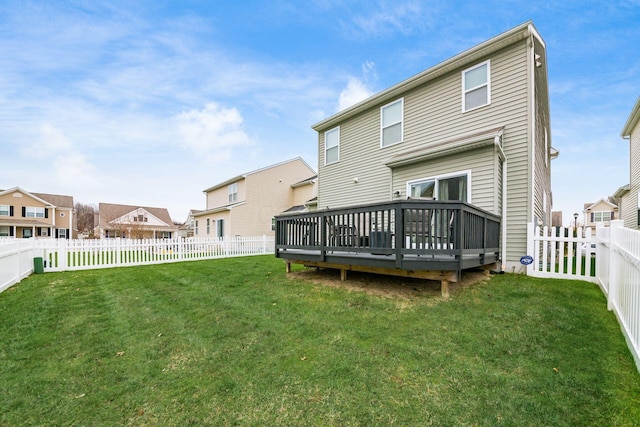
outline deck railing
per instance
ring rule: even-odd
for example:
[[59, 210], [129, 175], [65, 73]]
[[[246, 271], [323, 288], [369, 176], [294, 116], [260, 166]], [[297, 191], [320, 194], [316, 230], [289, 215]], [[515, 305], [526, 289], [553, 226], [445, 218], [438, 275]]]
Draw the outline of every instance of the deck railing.
[[500, 217], [463, 202], [424, 200], [404, 200], [391, 202], [356, 206], [336, 209], [328, 209], [276, 217], [276, 256], [287, 259], [306, 259], [311, 261], [358, 262], [374, 266], [408, 269], [458, 270], [496, 262], [499, 255]]

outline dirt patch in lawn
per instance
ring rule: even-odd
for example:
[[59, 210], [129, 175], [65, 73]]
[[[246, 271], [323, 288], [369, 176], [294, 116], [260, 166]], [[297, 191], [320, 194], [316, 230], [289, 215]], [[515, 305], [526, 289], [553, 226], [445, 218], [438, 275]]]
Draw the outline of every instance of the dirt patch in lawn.
[[[340, 278], [340, 271], [333, 269], [317, 269], [311, 267], [289, 273], [287, 277], [300, 279], [327, 286], [347, 289], [351, 291], [362, 292], [373, 295], [391, 298], [403, 298], [410, 299], [422, 297], [441, 297], [441, 286], [440, 281], [384, 275], [352, 271], [347, 271], [347, 280], [343, 282]], [[482, 271], [474, 270], [463, 271], [461, 281], [449, 284], [449, 292], [452, 296], [461, 289], [489, 279]]]

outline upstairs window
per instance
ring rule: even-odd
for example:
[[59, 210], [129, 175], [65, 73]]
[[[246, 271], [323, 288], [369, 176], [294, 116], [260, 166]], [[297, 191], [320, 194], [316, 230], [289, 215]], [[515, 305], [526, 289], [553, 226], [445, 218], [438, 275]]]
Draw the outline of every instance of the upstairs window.
[[45, 218], [45, 208], [41, 207], [27, 207], [25, 208], [24, 209], [24, 217], [33, 218]]
[[237, 202], [238, 198], [238, 185], [239, 184], [235, 183], [228, 186], [228, 199], [229, 203]]
[[490, 103], [490, 61], [486, 61], [462, 72], [463, 86], [463, 112], [469, 111], [481, 107]]
[[339, 150], [340, 128], [338, 127], [325, 132], [325, 165], [338, 162], [339, 160]]
[[8, 205], [0, 205], [0, 216], [11, 216], [11, 207]]
[[612, 216], [612, 212], [610, 211], [598, 211], [596, 212], [592, 212], [591, 215], [592, 222], [605, 222], [613, 220]]
[[381, 108], [381, 147], [386, 147], [403, 141], [403, 98], [396, 101]]

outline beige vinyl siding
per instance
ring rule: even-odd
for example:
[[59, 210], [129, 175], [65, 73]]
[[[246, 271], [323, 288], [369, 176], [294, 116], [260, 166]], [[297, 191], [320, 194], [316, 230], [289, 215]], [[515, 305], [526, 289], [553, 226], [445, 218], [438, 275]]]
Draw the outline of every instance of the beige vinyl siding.
[[406, 185], [409, 181], [460, 172], [471, 172], [471, 182], [467, 182], [471, 187], [471, 203], [481, 208], [500, 215], [500, 207], [495, 204], [494, 197], [496, 184], [494, 175], [495, 165], [498, 160], [493, 146], [490, 146], [458, 154], [433, 159], [422, 162], [393, 169], [393, 191], [399, 191], [406, 198]]
[[[341, 124], [340, 162], [327, 166], [319, 165], [319, 175], [318, 208], [344, 206], [353, 204], [392, 200], [391, 170], [383, 164], [396, 154], [418, 148], [425, 144], [441, 141], [478, 131], [504, 126], [503, 144], [508, 163], [508, 208], [507, 229], [508, 237], [507, 260], [517, 261], [526, 251], [526, 226], [531, 210], [531, 174], [528, 118], [530, 113], [528, 101], [529, 97], [527, 55], [527, 40], [523, 40], [488, 57], [480, 58], [472, 66], [487, 60], [491, 60], [491, 104], [462, 114], [462, 69], [451, 72], [399, 96], [404, 96], [404, 142], [387, 148], [380, 149], [380, 104]], [[323, 130], [319, 130], [319, 153], [324, 153]], [[494, 204], [487, 200], [496, 196], [478, 196], [477, 200], [481, 203]], [[359, 179], [358, 183], [352, 182], [355, 177]], [[470, 169], [466, 166], [459, 169]]]
[[271, 221], [274, 216], [279, 214], [292, 206], [292, 191], [291, 184], [299, 182], [314, 174], [303, 161], [294, 161], [247, 175], [243, 188], [246, 193], [246, 203], [232, 209], [230, 229], [233, 235], [252, 236], [273, 234], [271, 227]]
[[[213, 191], [208, 192], [206, 196], [206, 209], [212, 209], [228, 205], [230, 204], [229, 199], [229, 184], [219, 188]], [[231, 203], [237, 203], [242, 201], [246, 199], [245, 179], [241, 179], [235, 182], [238, 186], [238, 196], [236, 201]]]

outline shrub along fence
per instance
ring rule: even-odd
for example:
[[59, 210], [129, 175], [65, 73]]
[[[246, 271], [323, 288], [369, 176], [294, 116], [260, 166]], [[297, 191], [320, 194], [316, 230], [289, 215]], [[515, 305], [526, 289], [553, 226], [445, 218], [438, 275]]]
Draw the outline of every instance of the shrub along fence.
[[613, 220], [608, 228], [599, 223], [594, 237], [589, 229], [585, 230], [570, 228], [539, 228], [529, 224], [528, 232], [529, 238], [529, 253], [535, 260], [527, 267], [527, 275], [549, 278], [565, 278], [590, 281], [598, 284], [607, 298], [607, 307], [615, 313], [638, 368], [640, 371], [640, 231], [624, 228], [622, 220]]
[[236, 236], [219, 238], [157, 239], [142, 240], [128, 239], [73, 240], [59, 239], [0, 239], [0, 292], [6, 289], [34, 272], [45, 272], [64, 271], [144, 265], [174, 262], [267, 254], [274, 254], [274, 238], [269, 236], [247, 237]]

